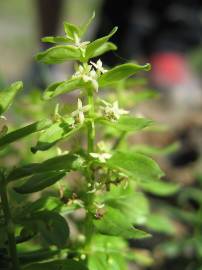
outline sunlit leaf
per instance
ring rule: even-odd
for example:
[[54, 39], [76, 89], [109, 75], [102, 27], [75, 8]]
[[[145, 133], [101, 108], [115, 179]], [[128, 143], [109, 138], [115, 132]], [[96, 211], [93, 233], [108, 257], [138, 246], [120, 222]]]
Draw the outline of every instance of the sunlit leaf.
[[115, 33], [118, 29], [117, 27], [114, 27], [110, 33], [109, 34], [94, 41], [89, 44], [86, 49], [86, 53], [85, 58], [88, 59], [94, 57], [95, 54], [96, 56], [96, 51], [100, 50], [101, 52], [101, 47], [103, 47], [103, 44], [107, 42]]
[[23, 87], [23, 83], [20, 81], [19, 81], [12, 84], [7, 88], [0, 91], [0, 115], [8, 109], [11, 104], [12, 104], [13, 100], [17, 94]]
[[80, 50], [76, 47], [72, 45], [57, 45], [43, 52], [38, 53], [36, 56], [36, 60], [47, 64], [57, 64], [62, 63], [66, 61], [73, 60], [78, 60], [81, 58], [81, 54]]
[[105, 87], [110, 85], [121, 80], [126, 79], [139, 71], [146, 71], [150, 70], [150, 64], [147, 64], [142, 66], [137, 64], [131, 63], [126, 63], [128, 64], [124, 64], [114, 67], [116, 68], [113, 68], [107, 72], [101, 75], [101, 76], [98, 81], [100, 87]]
[[125, 173], [128, 177], [137, 181], [140, 183], [150, 183], [151, 180], [156, 180], [158, 186], [158, 179], [164, 175], [163, 173], [155, 161], [148, 157], [138, 153], [132, 152], [117, 151], [114, 154], [107, 162], [107, 164], [110, 168], [117, 169]]

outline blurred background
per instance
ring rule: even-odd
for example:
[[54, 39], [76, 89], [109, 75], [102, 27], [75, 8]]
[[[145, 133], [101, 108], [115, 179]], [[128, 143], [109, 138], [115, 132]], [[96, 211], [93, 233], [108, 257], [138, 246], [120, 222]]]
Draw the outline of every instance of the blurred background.
[[[138, 145], [136, 150], [146, 153], [157, 159], [167, 176], [168, 181], [180, 183], [183, 188], [179, 194], [162, 198], [158, 191], [153, 193], [148, 191], [151, 201], [152, 209], [158, 208], [156, 204], [164, 208], [164, 214], [173, 218], [171, 223], [154, 217], [150, 223], [155, 236], [151, 242], [141, 243], [130, 243], [136, 247], [148, 248], [157, 260], [157, 264], [138, 267], [133, 269], [153, 269], [202, 270], [202, 236], [201, 232], [202, 220], [202, 124], [202, 84], [201, 80], [202, 70], [202, 6], [201, 1], [187, 0], [176, 1], [128, 0], [121, 1], [105, 0], [66, 0], [62, 1], [44, 0], [9, 0], [0, 2], [0, 50], [1, 54], [0, 69], [0, 86], [2, 87], [15, 80], [23, 80], [25, 84], [25, 93], [37, 88], [44, 88], [52, 81], [65, 79], [71, 71], [71, 66], [67, 65], [48, 67], [34, 63], [33, 57], [37, 51], [49, 48], [49, 45], [40, 43], [41, 36], [50, 36], [63, 33], [62, 24], [64, 20], [80, 24], [96, 10], [96, 19], [88, 35], [87, 40], [107, 34], [116, 24], [119, 28], [119, 33], [112, 39], [118, 46], [118, 51], [106, 55], [103, 62], [108, 66], [135, 60], [140, 63], [151, 62], [152, 70], [147, 77], [136, 82], [129, 90], [128, 95], [121, 96], [121, 102], [135, 113], [141, 113], [161, 124], [154, 130], [149, 130], [130, 139], [132, 144]], [[22, 98], [10, 113], [13, 127], [17, 126], [26, 119], [36, 119], [47, 114], [46, 107], [42, 113], [38, 109], [39, 99], [34, 94], [29, 101], [26, 97]], [[31, 153], [25, 153], [17, 144], [13, 157], [20, 150], [26, 158], [31, 160]], [[16, 112], [20, 114], [16, 121], [13, 116]], [[131, 107], [130, 101], [135, 103], [135, 106]], [[131, 99], [133, 92], [138, 93]], [[139, 93], [144, 89], [144, 94]], [[175, 231], [171, 230], [174, 225]], [[141, 78], [146, 75], [142, 73]], [[15, 158], [13, 164], [17, 163]]]

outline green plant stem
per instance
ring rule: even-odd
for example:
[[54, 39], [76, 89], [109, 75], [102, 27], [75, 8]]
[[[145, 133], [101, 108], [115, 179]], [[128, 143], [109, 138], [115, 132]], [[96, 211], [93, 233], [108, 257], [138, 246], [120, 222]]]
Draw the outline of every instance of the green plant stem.
[[89, 116], [90, 119], [88, 125], [88, 136], [87, 134], [88, 140], [88, 153], [90, 153], [94, 151], [94, 146], [95, 134], [95, 130], [93, 117], [94, 113], [94, 102], [93, 91], [92, 89], [88, 89], [88, 105], [90, 105]]
[[16, 242], [15, 237], [15, 231], [14, 226], [11, 215], [9, 207], [8, 199], [7, 194], [7, 186], [5, 182], [5, 178], [1, 179], [1, 185], [0, 192], [2, 204], [3, 211], [5, 219], [5, 222], [7, 230], [8, 243], [9, 253], [12, 263], [12, 269], [14, 270], [18, 270], [20, 269], [17, 254]]
[[[90, 105], [89, 116], [89, 120], [87, 128], [87, 144], [88, 142], [87, 148], [88, 154], [95, 151], [94, 150], [95, 133], [94, 115], [94, 102], [93, 89], [88, 89], [88, 105]], [[88, 194], [86, 200], [87, 211], [85, 227], [86, 239], [86, 244], [89, 244], [91, 241], [93, 234], [93, 223], [91, 209], [93, 204], [94, 198], [94, 194], [92, 193], [93, 194]], [[87, 182], [92, 184], [93, 187], [94, 183], [94, 177], [92, 169], [90, 163], [87, 169], [88, 173], [88, 177]]]

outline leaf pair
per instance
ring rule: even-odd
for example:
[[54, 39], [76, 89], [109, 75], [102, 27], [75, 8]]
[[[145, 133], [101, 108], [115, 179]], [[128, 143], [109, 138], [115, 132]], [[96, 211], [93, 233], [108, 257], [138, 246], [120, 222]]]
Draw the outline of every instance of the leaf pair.
[[[99, 79], [98, 80], [99, 87], [106, 87], [110, 86], [116, 82], [118, 82], [122, 80], [124, 80], [133, 75], [137, 72], [142, 70], [147, 71], [151, 68], [149, 64], [143, 65], [143, 66], [132, 63], [127, 63], [129, 64], [124, 64], [117, 66], [116, 67], [101, 75]], [[87, 83], [81, 78], [74, 78], [66, 81], [53, 83], [46, 89], [42, 97], [46, 100], [50, 99], [59, 95], [70, 92], [77, 89], [81, 89], [87, 87]]]

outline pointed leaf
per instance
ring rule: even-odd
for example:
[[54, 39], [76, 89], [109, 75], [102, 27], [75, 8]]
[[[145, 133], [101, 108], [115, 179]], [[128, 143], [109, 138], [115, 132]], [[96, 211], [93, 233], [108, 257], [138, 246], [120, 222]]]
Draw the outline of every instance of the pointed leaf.
[[105, 53], [109, 51], [112, 51], [117, 50], [117, 46], [111, 42], [107, 42], [101, 45], [101, 46], [94, 50], [91, 56], [91, 58], [94, 58], [104, 54]]
[[105, 235], [118, 236], [129, 239], [130, 238], [142, 238], [147, 237], [150, 235], [145, 232], [134, 228], [132, 225], [119, 210], [115, 210], [114, 208], [108, 207], [104, 216], [99, 219], [94, 221], [94, 224], [96, 228], [97, 232], [98, 232]]
[[0, 115], [8, 109], [11, 104], [12, 104], [13, 100], [18, 92], [22, 89], [23, 85], [24, 84], [20, 81], [19, 81], [12, 84], [7, 88], [0, 91]]
[[39, 173], [30, 177], [26, 179], [25, 180], [23, 184], [17, 187], [14, 187], [14, 190], [18, 193], [22, 194], [26, 194], [40, 191], [47, 187], [52, 185], [63, 178], [66, 174], [67, 173], [61, 172], [48, 172], [46, 173]]
[[6, 145], [16, 141], [33, 133], [40, 131], [49, 127], [50, 125], [51, 127], [52, 121], [50, 120], [41, 120], [43, 121], [36, 122], [34, 123], [19, 129], [13, 131], [0, 138], [0, 147], [2, 147]]
[[175, 233], [176, 232], [175, 227], [171, 220], [165, 214], [159, 213], [160, 214], [153, 213], [148, 216], [146, 226], [153, 231], [161, 233], [171, 234], [171, 235]]
[[74, 24], [66, 22], [64, 22], [64, 29], [67, 36], [69, 38], [73, 40], [75, 39], [75, 33], [79, 38], [80, 36], [80, 31], [79, 27]]
[[118, 29], [117, 27], [114, 27], [110, 33], [108, 35], [98, 39], [92, 42], [87, 46], [86, 50], [86, 54], [85, 58], [87, 59], [92, 58], [96, 51], [101, 49], [99, 48], [102, 47], [104, 43], [106, 43], [115, 33]]
[[43, 52], [37, 54], [36, 56], [36, 60], [47, 64], [57, 64], [65, 62], [71, 60], [78, 60], [81, 58], [81, 54], [80, 49], [72, 45], [57, 45]]
[[[38, 151], [44, 151], [49, 149], [55, 145], [55, 144], [64, 139], [66, 139], [70, 137], [74, 134], [79, 130], [81, 129], [82, 125], [79, 125], [73, 128], [68, 123], [64, 122], [60, 123], [56, 123], [42, 133], [36, 145], [37, 146], [31, 147], [31, 151], [34, 153], [36, 153]], [[72, 120], [71, 118], [68, 119]]]
[[69, 227], [66, 221], [62, 216], [55, 212], [51, 211], [41, 211], [34, 214], [32, 214], [31, 218], [33, 222], [36, 222], [38, 231], [39, 231], [41, 235], [47, 243], [56, 245], [59, 247], [63, 247], [66, 243], [69, 237]]
[[[118, 151], [114, 153], [114, 155], [107, 162], [107, 164], [110, 168], [117, 169], [125, 173], [128, 177], [137, 181], [140, 183], [148, 183], [153, 180], [154, 182], [164, 175], [164, 174], [161, 170], [156, 162], [150, 158], [142, 154], [130, 152]], [[156, 181], [156, 182], [158, 186], [159, 181]]]
[[64, 154], [66, 155], [62, 155], [51, 158], [41, 163], [35, 163], [23, 166], [18, 168], [14, 168], [7, 177], [7, 181], [14, 181], [31, 175], [36, 174], [54, 171], [58, 171], [62, 170], [67, 172], [72, 170], [76, 170], [81, 167], [84, 161], [79, 155], [73, 154]]
[[152, 120], [141, 117], [140, 117], [123, 116], [116, 122], [115, 122], [104, 120], [100, 120], [101, 123], [105, 123], [104, 124], [114, 128], [120, 131], [127, 132], [134, 132], [140, 130], [153, 124], [153, 122]]
[[93, 12], [92, 16], [81, 26], [80, 27], [80, 35], [82, 38], [83, 34], [84, 36], [85, 34], [89, 28], [90, 25], [95, 17], [95, 12]]
[[72, 42], [72, 39], [67, 38], [69, 37], [62, 36], [58, 36], [54, 37], [50, 36], [48, 36], [41, 39], [42, 42], [51, 43], [67, 43]]
[[[104, 202], [105, 204], [118, 210], [124, 215], [126, 220], [131, 223], [140, 225], [145, 223], [146, 220], [149, 213], [149, 203], [146, 197], [143, 193], [139, 192], [134, 192], [133, 188], [129, 187], [126, 188], [125, 185], [120, 185], [117, 187], [118, 186], [113, 187], [113, 186], [110, 187], [110, 191], [105, 194], [104, 198]], [[138, 207], [134, 207], [134, 205], [138, 205]]]
[[147, 64], [142, 66], [132, 63], [126, 63], [128, 64], [124, 64], [117, 66], [116, 67], [101, 75], [101, 76], [98, 81], [100, 87], [105, 87], [110, 85], [121, 80], [126, 79], [139, 71], [143, 70], [146, 71], [150, 70], [150, 64]]
[[50, 99], [54, 97], [77, 89], [82, 88], [86, 85], [85, 84], [83, 80], [79, 78], [74, 78], [72, 79], [71, 79], [61, 82], [54, 83], [49, 86], [45, 91], [43, 95], [43, 98], [46, 100]]
[[153, 194], [160, 196], [167, 196], [171, 195], [175, 193], [179, 190], [180, 187], [179, 184], [167, 182], [151, 180], [150, 182], [145, 182], [140, 183], [140, 185], [143, 189], [144, 190]]

